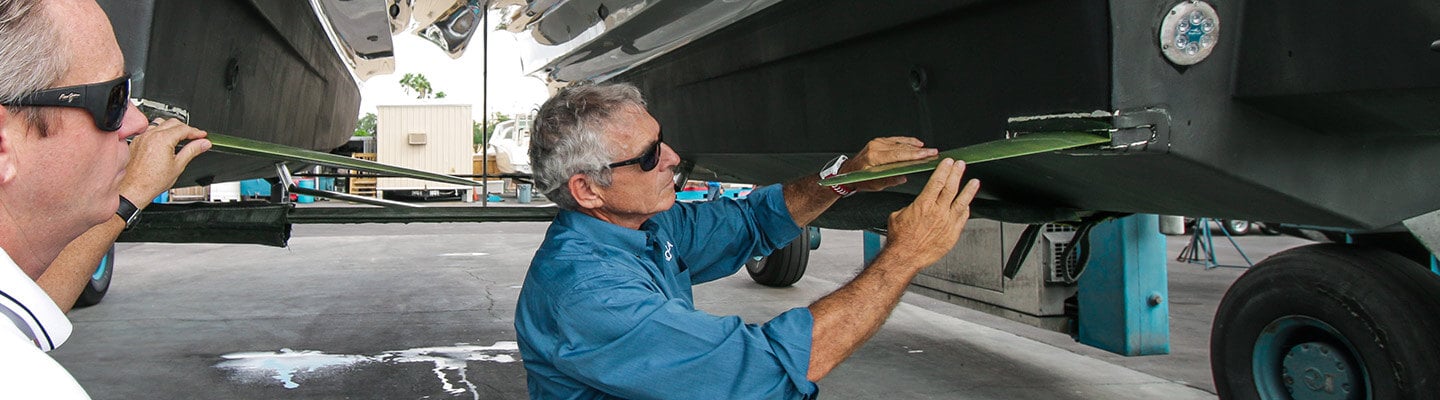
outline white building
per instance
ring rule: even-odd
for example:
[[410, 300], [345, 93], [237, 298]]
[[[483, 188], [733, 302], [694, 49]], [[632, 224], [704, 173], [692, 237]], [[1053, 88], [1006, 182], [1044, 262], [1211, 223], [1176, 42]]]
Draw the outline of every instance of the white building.
[[[473, 175], [473, 124], [470, 104], [430, 104], [410, 105], [382, 105], [377, 107], [376, 162], [450, 175]], [[407, 194], [422, 196], [434, 196], [436, 191], [461, 190], [468, 199], [470, 187], [406, 178], [378, 178], [377, 189], [382, 192], [408, 191], [431, 192]]]

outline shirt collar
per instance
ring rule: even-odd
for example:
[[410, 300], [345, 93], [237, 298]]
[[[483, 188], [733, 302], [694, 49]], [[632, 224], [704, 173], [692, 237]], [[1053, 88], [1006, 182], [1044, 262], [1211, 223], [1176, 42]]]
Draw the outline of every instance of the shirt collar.
[[649, 236], [656, 230], [658, 225], [648, 220], [641, 225], [642, 230], [634, 230], [610, 223], [580, 212], [568, 210], [560, 210], [555, 220], [555, 224], [565, 227], [581, 235], [593, 238], [604, 238], [605, 243], [637, 255], [646, 255], [649, 251]]
[[[49, 351], [61, 345], [71, 334], [73, 328], [69, 320], [48, 295], [12, 260], [4, 249], [0, 247], [0, 291], [10, 298], [0, 297], [0, 306], [8, 308], [28, 324], [41, 350]], [[0, 318], [0, 331], [10, 324], [8, 319]]]

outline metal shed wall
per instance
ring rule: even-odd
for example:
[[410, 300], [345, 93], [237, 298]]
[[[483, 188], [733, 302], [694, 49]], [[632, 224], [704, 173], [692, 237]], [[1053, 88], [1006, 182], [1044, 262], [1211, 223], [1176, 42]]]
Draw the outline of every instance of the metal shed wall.
[[[443, 174], [473, 174], [473, 127], [470, 105], [444, 104], [421, 104], [417, 105], [383, 105], [377, 107], [376, 161], [383, 163]], [[434, 189], [454, 189], [467, 187], [405, 178], [380, 178], [377, 183], [377, 190]], [[409, 144], [409, 138], [412, 133], [425, 133], [425, 144]]]

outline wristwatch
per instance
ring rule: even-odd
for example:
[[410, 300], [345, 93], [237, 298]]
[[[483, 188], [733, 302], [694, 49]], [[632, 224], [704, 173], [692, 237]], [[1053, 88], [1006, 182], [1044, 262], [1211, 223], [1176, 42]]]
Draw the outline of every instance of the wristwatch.
[[[848, 158], [846, 155], [839, 155], [828, 163], [819, 175], [821, 179], [829, 178], [837, 175], [841, 166]], [[849, 185], [837, 185], [829, 186], [830, 189], [842, 197], [849, 197], [857, 192], [855, 188]]]
[[119, 198], [119, 204], [116, 213], [121, 219], [125, 221], [126, 226], [125, 229], [131, 229], [139, 219], [139, 210], [140, 209], [122, 195]]

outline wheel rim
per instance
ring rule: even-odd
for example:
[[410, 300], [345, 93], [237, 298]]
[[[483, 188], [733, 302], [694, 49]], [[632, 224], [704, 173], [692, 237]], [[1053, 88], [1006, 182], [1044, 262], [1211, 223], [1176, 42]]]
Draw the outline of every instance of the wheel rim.
[[109, 258], [108, 254], [103, 257], [98, 266], [95, 272], [90, 279], [97, 281], [103, 279], [106, 271], [107, 270], [106, 265]]
[[1248, 227], [1249, 221], [1230, 220], [1228, 228], [1230, 233], [1239, 233], [1248, 231]]
[[748, 271], [752, 274], [757, 274], [762, 272], [764, 268], [764, 262], [767, 257], [761, 256], [752, 257], [750, 261], [746, 263], [746, 267]]
[[1262, 399], [1329, 400], [1371, 398], [1369, 375], [1359, 354], [1345, 337], [1327, 323], [1310, 317], [1293, 315], [1280, 318], [1267, 325], [1257, 340], [1252, 361], [1252, 370], [1257, 391]]

